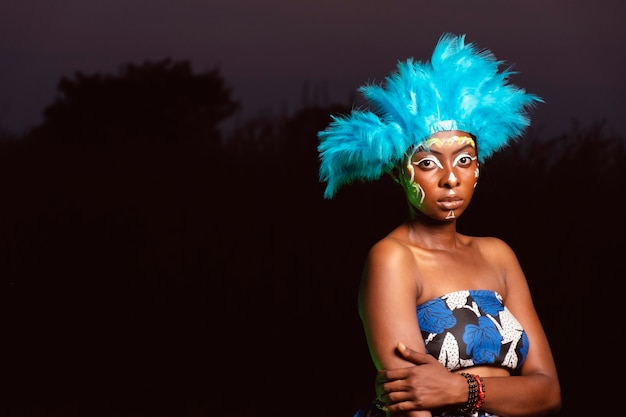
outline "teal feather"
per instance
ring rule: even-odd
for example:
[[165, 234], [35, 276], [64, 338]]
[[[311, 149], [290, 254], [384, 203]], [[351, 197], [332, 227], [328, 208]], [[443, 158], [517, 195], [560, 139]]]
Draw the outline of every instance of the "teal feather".
[[326, 129], [318, 133], [320, 160], [320, 180], [326, 183], [325, 198], [332, 198], [339, 188], [354, 181], [373, 181], [404, 160], [407, 151], [425, 141], [436, 132], [447, 130], [459, 130], [468, 132], [476, 137], [479, 160], [483, 162], [512, 141], [521, 136], [530, 123], [528, 111], [542, 99], [510, 83], [508, 78], [515, 74], [510, 67], [500, 72], [501, 62], [488, 50], [479, 50], [474, 43], [465, 43], [465, 35], [442, 34], [429, 61], [423, 62], [412, 59], [398, 62], [396, 71], [386, 78], [384, 85], [366, 84], [360, 87], [359, 91], [369, 103], [372, 111], [353, 110], [348, 116], [332, 117], [332, 121]]

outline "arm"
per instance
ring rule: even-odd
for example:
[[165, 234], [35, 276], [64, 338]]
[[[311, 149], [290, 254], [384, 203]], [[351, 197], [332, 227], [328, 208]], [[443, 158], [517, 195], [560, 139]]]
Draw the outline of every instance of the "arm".
[[[415, 276], [415, 260], [409, 249], [393, 239], [383, 239], [371, 249], [367, 259], [359, 292], [359, 310], [372, 359], [377, 369], [396, 368], [413, 365], [398, 355], [396, 348], [398, 342], [404, 341], [411, 344], [415, 349], [425, 353], [425, 349], [417, 320], [416, 303], [418, 292], [417, 280]], [[420, 417], [431, 416], [429, 411], [413, 411], [402, 414], [403, 416]]]
[[[560, 408], [560, 393], [557, 393], [557, 404], [546, 401], [542, 395], [538, 395], [534, 404], [533, 396], [537, 394], [536, 389], [532, 386], [542, 386], [542, 381], [537, 380], [532, 376], [504, 376], [500, 377], [483, 377], [486, 389], [485, 404], [480, 408], [494, 414], [500, 415], [525, 417], [547, 415], [558, 412]], [[377, 380], [381, 390], [385, 391], [388, 395], [403, 399], [389, 406], [390, 411], [409, 410], [422, 406], [416, 405], [417, 397], [408, 390], [399, 388], [401, 385], [415, 387], [419, 385], [440, 386], [439, 377], [428, 379], [428, 373], [419, 373], [415, 371], [421, 369], [435, 360], [432, 356], [413, 350], [400, 343], [398, 348], [399, 354], [407, 360], [419, 366], [412, 368], [402, 368], [380, 371]], [[462, 382], [452, 381], [447, 390], [432, 390], [424, 395], [424, 405], [433, 408], [441, 406], [442, 400], [447, 405], [463, 405], [468, 399], [468, 387], [464, 378], [457, 374], [449, 373]]]
[[494, 413], [513, 417], [535, 415], [545, 415], [557, 412], [561, 409], [561, 397], [559, 381], [555, 364], [547, 338], [534, 306], [528, 284], [514, 252], [507, 244], [498, 239], [494, 239], [494, 244], [490, 246], [506, 271], [506, 294], [504, 303], [511, 312], [518, 320], [526, 332], [529, 339], [529, 352], [518, 376], [499, 378], [485, 378], [487, 393], [483, 408]]

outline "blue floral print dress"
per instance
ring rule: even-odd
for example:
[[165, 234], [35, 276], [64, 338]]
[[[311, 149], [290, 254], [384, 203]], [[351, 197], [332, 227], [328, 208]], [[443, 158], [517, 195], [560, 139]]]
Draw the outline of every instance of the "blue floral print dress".
[[[472, 366], [483, 365], [499, 366], [507, 368], [514, 372], [522, 366], [529, 349], [529, 342], [525, 331], [517, 320], [503, 304], [501, 294], [490, 290], [463, 290], [449, 293], [417, 306], [417, 317], [427, 353], [432, 355], [450, 371], [455, 371]], [[358, 410], [353, 417], [385, 417], [384, 412], [371, 403]], [[445, 417], [468, 416], [461, 413], [455, 408], [433, 410], [433, 417]], [[497, 417], [494, 415], [480, 410], [470, 415], [474, 417]]]

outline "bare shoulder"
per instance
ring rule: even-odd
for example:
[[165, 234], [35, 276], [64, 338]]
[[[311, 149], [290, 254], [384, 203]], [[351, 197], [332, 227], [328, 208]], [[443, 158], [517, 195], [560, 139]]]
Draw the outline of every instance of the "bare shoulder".
[[377, 262], [394, 263], [404, 258], [407, 259], [412, 259], [412, 253], [407, 244], [395, 238], [387, 236], [374, 244], [370, 250], [368, 256], [368, 261]]
[[365, 272], [366, 277], [371, 280], [380, 280], [390, 284], [393, 282], [399, 283], [401, 281], [412, 280], [416, 264], [415, 256], [407, 244], [401, 240], [387, 236], [374, 244], [371, 248], [366, 259]]
[[517, 257], [510, 245], [500, 238], [494, 237], [472, 237], [473, 242], [477, 245], [478, 249], [490, 260], [495, 261], [511, 262], [512, 261], [517, 262]]
[[415, 257], [407, 244], [400, 239], [388, 236], [373, 245], [368, 253], [359, 290], [359, 310], [362, 317], [369, 317], [368, 321], [375, 317], [380, 317], [393, 311], [413, 312], [411, 318], [415, 315], [414, 311], [416, 300], [419, 295], [421, 286], [416, 277], [416, 262]]
[[501, 288], [500, 293], [509, 303], [513, 302], [511, 296], [526, 303], [530, 301], [530, 296], [526, 279], [522, 268], [514, 251], [510, 245], [500, 238], [491, 237], [476, 238], [476, 243], [480, 251], [488, 262], [495, 266], [501, 273], [503, 288]]

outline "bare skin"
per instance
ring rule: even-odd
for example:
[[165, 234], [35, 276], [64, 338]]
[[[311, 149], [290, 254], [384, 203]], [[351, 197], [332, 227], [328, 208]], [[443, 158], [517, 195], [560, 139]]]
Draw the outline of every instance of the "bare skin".
[[[440, 140], [433, 142], [428, 149], [418, 150], [395, 175], [405, 189], [412, 213], [411, 220], [399, 226], [372, 247], [367, 258], [359, 297], [359, 308], [372, 358], [379, 372], [377, 383], [378, 397], [387, 404], [390, 413], [400, 416], [422, 417], [432, 415], [429, 410], [444, 406], [466, 404], [468, 396], [468, 382], [457, 372], [467, 372], [482, 375], [488, 393], [482, 408], [491, 413], [513, 417], [546, 415], [558, 411], [561, 406], [560, 388], [556, 369], [549, 344], [534, 307], [525, 276], [512, 249], [500, 239], [491, 237], [473, 237], [458, 233], [456, 223], [471, 201], [478, 176], [477, 150], [465, 141], [453, 138], [470, 136], [465, 132], [449, 131], [436, 134]], [[416, 306], [451, 291], [481, 289], [497, 291], [503, 298], [504, 303], [525, 329], [530, 342], [528, 355], [518, 375], [511, 376], [506, 368], [480, 366], [450, 372], [434, 358], [426, 354], [416, 314]]]

